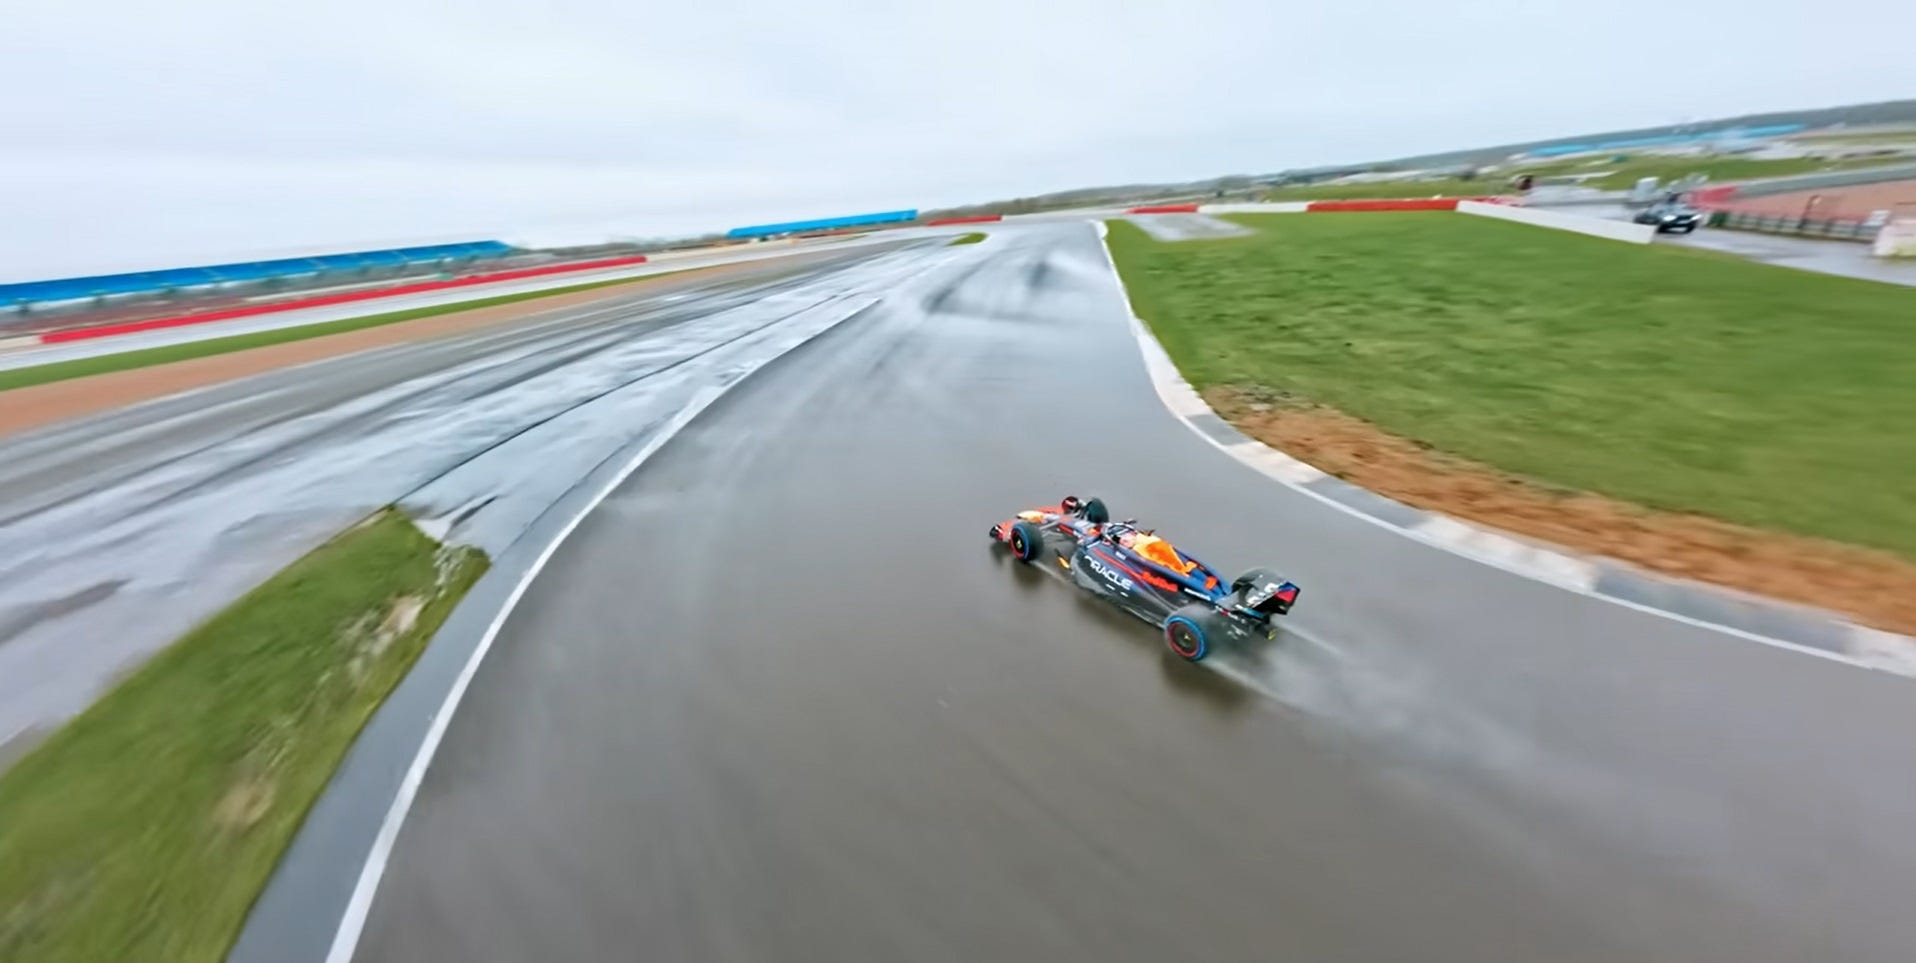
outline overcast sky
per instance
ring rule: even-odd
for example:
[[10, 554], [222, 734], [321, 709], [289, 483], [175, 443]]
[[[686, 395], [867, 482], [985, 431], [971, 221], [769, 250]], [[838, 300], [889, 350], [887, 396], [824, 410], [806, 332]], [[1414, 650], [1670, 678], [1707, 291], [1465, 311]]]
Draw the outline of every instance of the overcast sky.
[[1079, 186], [1250, 173], [1749, 112], [1916, 96], [1916, 4], [1906, 0], [1643, 0], [1277, 3], [1273, 0], [1026, 0], [779, 2], [616, 0], [173, 0], [0, 1], [0, 281], [430, 240], [494, 237], [543, 241], [684, 234], [769, 220], [972, 202]]

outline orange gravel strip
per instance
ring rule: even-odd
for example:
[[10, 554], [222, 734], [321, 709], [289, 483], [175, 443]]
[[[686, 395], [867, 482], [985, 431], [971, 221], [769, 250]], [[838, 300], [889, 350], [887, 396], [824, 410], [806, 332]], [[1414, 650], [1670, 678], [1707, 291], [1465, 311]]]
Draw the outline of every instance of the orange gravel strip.
[[1916, 563], [1894, 554], [1803, 536], [1761, 531], [1697, 515], [1652, 511], [1593, 494], [1553, 492], [1485, 466], [1443, 454], [1389, 434], [1360, 419], [1323, 407], [1258, 404], [1229, 389], [1214, 389], [1203, 394], [1212, 408], [1249, 436], [1340, 478], [1403, 503], [1562, 546], [1580, 553], [1616, 559], [1649, 570], [1842, 613], [1863, 624], [1906, 634], [1916, 634]]

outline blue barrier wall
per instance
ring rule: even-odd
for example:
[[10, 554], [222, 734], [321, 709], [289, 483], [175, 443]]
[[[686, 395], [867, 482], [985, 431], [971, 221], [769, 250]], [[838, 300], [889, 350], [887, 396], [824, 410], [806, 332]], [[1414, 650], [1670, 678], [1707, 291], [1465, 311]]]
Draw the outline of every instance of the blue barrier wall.
[[306, 276], [368, 268], [389, 268], [414, 264], [502, 255], [513, 250], [511, 246], [497, 240], [460, 243], [175, 269], [8, 284], [0, 284], [0, 306], [75, 300], [104, 296], [153, 292], [226, 283]]
[[1729, 128], [1701, 133], [1661, 135], [1595, 142], [1552, 145], [1529, 150], [1528, 155], [1545, 157], [1569, 154], [1713, 140], [1771, 137], [1803, 130], [1805, 124], [1786, 124], [1747, 128]]
[[911, 221], [917, 217], [917, 209], [889, 212], [741, 227], [728, 231], [726, 236], [733, 239], [812, 231], [864, 226]]

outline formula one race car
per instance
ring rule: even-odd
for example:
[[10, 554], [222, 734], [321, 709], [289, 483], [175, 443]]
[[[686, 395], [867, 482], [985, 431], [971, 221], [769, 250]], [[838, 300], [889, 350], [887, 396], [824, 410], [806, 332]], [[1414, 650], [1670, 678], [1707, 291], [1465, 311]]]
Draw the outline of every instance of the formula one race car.
[[1271, 618], [1288, 613], [1300, 595], [1300, 587], [1263, 568], [1254, 568], [1225, 583], [1214, 570], [1131, 520], [1113, 522], [1102, 500], [1067, 497], [1059, 505], [1029, 510], [990, 528], [991, 539], [1006, 546], [1016, 559], [1067, 575], [1080, 588], [1105, 598], [1162, 630], [1166, 643], [1175, 654], [1190, 661], [1202, 660], [1221, 642], [1277, 635]]

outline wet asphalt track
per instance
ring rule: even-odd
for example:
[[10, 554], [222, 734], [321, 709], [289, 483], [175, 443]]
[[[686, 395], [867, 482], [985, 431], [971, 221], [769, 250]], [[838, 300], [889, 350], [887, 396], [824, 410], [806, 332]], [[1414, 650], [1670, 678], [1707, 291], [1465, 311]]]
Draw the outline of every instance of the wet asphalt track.
[[496, 556], [541, 512], [602, 460], [660, 428], [697, 392], [725, 381], [742, 361], [771, 356], [847, 315], [942, 254], [893, 244], [877, 252], [806, 254], [714, 278], [690, 276], [576, 308], [543, 311], [523, 322], [321, 361], [0, 440], [0, 766], [48, 727], [85, 707], [105, 684], [274, 571], [369, 512], [394, 501]]
[[1916, 287], [1916, 263], [1875, 257], [1869, 243], [1766, 234], [1726, 229], [1703, 228], [1690, 235], [1660, 235], [1657, 241], [1726, 252], [1767, 264], [1894, 284]]
[[[397, 842], [357, 960], [998, 960], [1623, 961], [1907, 961], [1915, 944], [1916, 690], [1909, 680], [1785, 652], [1511, 576], [1411, 541], [1277, 486], [1188, 433], [1155, 400], [1091, 227], [1057, 224], [1006, 230], [740, 384], [639, 471], [573, 534], [512, 616], [460, 708]], [[992, 553], [983, 529], [1010, 510], [1070, 492], [1100, 494], [1225, 569], [1274, 563], [1306, 586], [1289, 638], [1205, 669], [1170, 660], [1147, 629]]]

